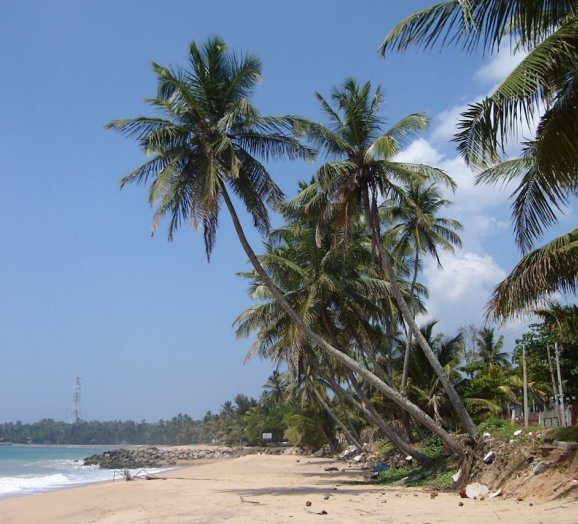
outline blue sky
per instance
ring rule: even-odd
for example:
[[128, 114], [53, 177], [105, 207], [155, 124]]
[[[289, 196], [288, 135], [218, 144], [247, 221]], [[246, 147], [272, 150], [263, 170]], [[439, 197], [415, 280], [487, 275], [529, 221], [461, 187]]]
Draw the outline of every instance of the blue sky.
[[[385, 114], [390, 124], [413, 111], [427, 112], [433, 120], [429, 131], [400, 155], [404, 159], [431, 163], [448, 170], [461, 185], [447, 214], [464, 222], [463, 249], [453, 257], [444, 257], [444, 273], [427, 264], [424, 277], [431, 290], [430, 312], [448, 333], [467, 323], [480, 324], [489, 291], [517, 261], [505, 192], [497, 189], [472, 187], [472, 176], [459, 159], [450, 141], [457, 109], [489, 92], [515, 60], [506, 51], [495, 57], [469, 56], [458, 50], [414, 51], [381, 59], [375, 50], [389, 29], [403, 17], [431, 3], [427, 1], [266, 1], [104, 1], [96, 2], [4, 0], [0, 22], [0, 150], [3, 158], [0, 173], [0, 348], [2, 379], [0, 383], [0, 421], [31, 421], [46, 417], [65, 420], [71, 411], [74, 379], [82, 377], [82, 416], [86, 419], [144, 419], [153, 421], [183, 412], [197, 418], [240, 392], [258, 397], [272, 366], [258, 361], [242, 366], [250, 340], [236, 340], [231, 323], [250, 302], [243, 281], [234, 275], [249, 268], [226, 215], [222, 216], [212, 263], [206, 264], [202, 236], [184, 227], [169, 244], [163, 226], [152, 240], [149, 229], [152, 216], [144, 187], [119, 188], [119, 179], [144, 160], [135, 143], [103, 128], [109, 120], [152, 114], [143, 100], [155, 94], [156, 83], [150, 62], [176, 66], [185, 63], [189, 43], [219, 33], [234, 51], [256, 53], [263, 61], [263, 80], [253, 100], [263, 114], [292, 113], [319, 120], [315, 91], [328, 96], [332, 88], [350, 76], [382, 86], [386, 101]], [[275, 162], [270, 171], [289, 197], [293, 195], [298, 181], [310, 178], [316, 167], [305, 163]], [[514, 325], [504, 331], [512, 338], [522, 330]], [[259, 237], [252, 232], [251, 239], [259, 252]]]

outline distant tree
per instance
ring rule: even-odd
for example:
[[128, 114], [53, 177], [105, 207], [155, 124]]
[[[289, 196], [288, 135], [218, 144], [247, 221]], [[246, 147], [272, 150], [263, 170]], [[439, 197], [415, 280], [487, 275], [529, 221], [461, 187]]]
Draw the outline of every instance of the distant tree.
[[478, 331], [476, 342], [480, 358], [486, 366], [496, 366], [509, 367], [509, 356], [507, 352], [503, 351], [504, 343], [504, 337], [500, 336], [496, 341], [495, 328], [485, 327]]

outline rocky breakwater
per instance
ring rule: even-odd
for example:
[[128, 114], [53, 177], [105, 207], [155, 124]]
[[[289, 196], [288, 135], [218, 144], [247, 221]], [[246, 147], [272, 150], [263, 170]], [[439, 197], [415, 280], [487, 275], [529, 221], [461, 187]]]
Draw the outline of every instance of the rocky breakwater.
[[123, 469], [128, 468], [133, 469], [171, 466], [189, 463], [196, 460], [210, 459], [214, 460], [228, 458], [238, 455], [231, 448], [210, 448], [206, 449], [188, 448], [166, 448], [148, 447], [142, 448], [119, 449], [107, 451], [101, 454], [96, 454], [84, 459], [84, 465], [98, 465], [104, 469]]

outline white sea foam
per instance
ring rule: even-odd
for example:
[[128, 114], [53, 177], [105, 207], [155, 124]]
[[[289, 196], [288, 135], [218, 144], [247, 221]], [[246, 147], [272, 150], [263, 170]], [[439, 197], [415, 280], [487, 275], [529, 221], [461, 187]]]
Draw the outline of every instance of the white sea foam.
[[70, 484], [70, 480], [65, 474], [52, 474], [52, 475], [28, 477], [29, 476], [5, 477], [0, 478], [0, 495], [22, 494], [53, 489], [66, 486]]
[[[58, 467], [66, 472], [59, 473], [24, 475], [0, 477], [0, 498], [15, 496], [47, 491], [51, 491], [84, 484], [88, 484], [121, 479], [122, 475], [120, 471], [116, 470], [101, 469], [97, 466], [84, 466], [77, 462], [67, 461], [71, 464], [65, 464], [63, 460]], [[146, 469], [147, 474], [157, 474], [168, 469], [154, 468]], [[137, 475], [145, 470], [129, 470], [133, 475]], [[53, 464], [50, 469], [56, 469], [57, 465]]]

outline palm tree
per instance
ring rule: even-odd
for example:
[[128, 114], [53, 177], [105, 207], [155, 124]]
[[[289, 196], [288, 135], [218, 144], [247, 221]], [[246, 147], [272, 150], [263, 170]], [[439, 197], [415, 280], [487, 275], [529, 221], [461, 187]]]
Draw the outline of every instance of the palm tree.
[[383, 120], [379, 114], [383, 102], [380, 87], [372, 95], [370, 82], [360, 85], [348, 78], [340, 88], [334, 90], [332, 94], [335, 109], [318, 93], [317, 97], [330, 125], [310, 124], [305, 126], [308, 135], [314, 145], [334, 160], [326, 163], [317, 172], [318, 185], [327, 193], [327, 205], [321, 219], [321, 227], [330, 221], [347, 228], [349, 217], [359, 213], [364, 216], [379, 264], [389, 280], [393, 296], [406, 323], [410, 328], [446, 390], [451, 402], [466, 430], [473, 438], [478, 434], [477, 429], [431, 348], [420, 332], [397, 281], [394, 265], [382, 242], [378, 206], [379, 198], [395, 198], [401, 193], [398, 183], [427, 179], [442, 182], [453, 189], [454, 183], [443, 171], [429, 166], [396, 162], [393, 158], [405, 141], [427, 126], [427, 118], [422, 114], [412, 114], [399, 121], [387, 131], [383, 132]]
[[[111, 122], [108, 127], [136, 138], [142, 149], [153, 158], [137, 168], [122, 180], [121, 186], [130, 182], [147, 183], [150, 179], [149, 201], [157, 207], [153, 220], [153, 233], [163, 215], [170, 215], [168, 239], [184, 220], [189, 220], [193, 226], [203, 228], [207, 257], [211, 254], [215, 241], [220, 207], [223, 202], [228, 211], [241, 244], [256, 272], [273, 297], [277, 300], [301, 334], [321, 349], [360, 374], [401, 406], [419, 416], [425, 415], [357, 361], [335, 348], [307, 326], [263, 268], [248, 241], [229, 193], [233, 191], [242, 201], [253, 219], [254, 226], [264, 234], [269, 231], [269, 219], [266, 205], [277, 206], [284, 196], [256, 156], [267, 158], [313, 158], [314, 151], [303, 146], [287, 132], [299, 121], [293, 117], [262, 117], [250, 102], [249, 97], [260, 78], [261, 62], [251, 54], [241, 58], [227, 51], [225, 43], [216, 36], [200, 48], [193, 42], [190, 47], [189, 69], [173, 70], [153, 64], [159, 82], [157, 96], [149, 101], [165, 118], [142, 117]], [[462, 446], [444, 432], [440, 437], [458, 454], [464, 453]], [[434, 431], [444, 431], [432, 421], [426, 421]]]
[[503, 351], [504, 343], [504, 338], [502, 334], [496, 341], [495, 338], [495, 328], [485, 327], [480, 329], [476, 338], [476, 343], [481, 361], [483, 362], [485, 366], [492, 366], [509, 367], [508, 353]]
[[[422, 351], [412, 343], [409, 350], [408, 384], [408, 394], [416, 403], [433, 416], [438, 422], [446, 424], [450, 414], [444, 389], [439, 379], [433, 371], [432, 367]], [[434, 336], [434, 331], [437, 321], [432, 321], [420, 327], [421, 333], [435, 352], [437, 359], [443, 367], [445, 373], [455, 386], [463, 380], [456, 368], [459, 361], [459, 355], [463, 342], [461, 333], [451, 338], [439, 334]], [[407, 348], [407, 343], [400, 342]]]
[[[557, 183], [570, 182], [572, 190], [577, 176], [568, 169], [576, 165], [578, 150], [575, 138], [578, 112], [574, 102], [578, 96], [576, 81], [576, 64], [578, 60], [578, 41], [575, 36], [578, 25], [578, 3], [574, 0], [536, 0], [532, 2], [521, 0], [450, 0], [425, 9], [400, 22], [387, 36], [379, 48], [382, 55], [391, 49], [404, 50], [413, 45], [429, 48], [439, 43], [461, 45], [470, 52], [482, 46], [485, 50], [497, 51], [505, 37], [529, 54], [501, 84], [493, 94], [464, 112], [463, 131], [457, 137], [459, 148], [468, 162], [475, 165], [486, 165], [498, 159], [508, 137], [515, 136], [518, 123], [540, 116], [535, 140], [527, 144], [526, 152], [534, 159], [539, 171], [559, 179]], [[542, 103], [548, 109], [540, 115]], [[554, 201], [563, 195], [551, 195]]]
[[[576, 192], [578, 159], [578, 73], [578, 2], [574, 0], [450, 0], [418, 12], [398, 24], [387, 36], [380, 48], [382, 55], [392, 49], [403, 50], [413, 45], [429, 48], [438, 43], [456, 43], [471, 51], [480, 46], [492, 51], [498, 50], [503, 39], [507, 38], [528, 54], [492, 94], [466, 111], [460, 124], [461, 131], [456, 137], [458, 148], [469, 164], [487, 169], [477, 176], [477, 183], [505, 183], [517, 180], [512, 209], [516, 240], [525, 255], [532, 250], [534, 242], [546, 228], [557, 221], [557, 214]], [[550, 293], [570, 289], [575, 292], [577, 261], [575, 248], [572, 267], [561, 272], [556, 272], [556, 266], [565, 264], [568, 257], [547, 245], [525, 257], [510, 276], [496, 288], [489, 308], [490, 314], [500, 319], [515, 316], [536, 305]], [[509, 139], [514, 138], [521, 123], [530, 123], [538, 116], [538, 124], [534, 138], [523, 145], [522, 158], [499, 162]], [[558, 246], [578, 234], [575, 230], [555, 241]], [[515, 287], [524, 286], [524, 298], [519, 302]], [[544, 263], [543, 255], [549, 256], [552, 266]], [[520, 271], [524, 272], [525, 281], [520, 281]]]
[[[410, 246], [413, 250], [414, 256], [413, 275], [409, 293], [409, 297], [413, 297], [415, 290], [422, 254], [434, 256], [440, 269], [442, 266], [437, 247], [453, 253], [454, 246], [461, 247], [461, 240], [456, 232], [464, 228], [457, 220], [437, 216], [441, 209], [451, 204], [449, 200], [442, 198], [439, 188], [434, 184], [427, 184], [421, 181], [410, 182], [408, 189], [402, 193], [400, 202], [393, 202], [387, 209], [391, 219], [395, 225], [390, 229], [390, 233], [398, 236], [399, 246]], [[404, 393], [408, 374], [409, 356], [409, 349], [412, 338], [412, 333], [409, 329], [407, 340], [400, 389]], [[413, 300], [409, 307], [415, 320], [415, 308]]]
[[281, 404], [284, 400], [287, 384], [286, 376], [275, 369], [269, 377], [266, 383], [263, 387], [264, 391], [261, 397], [264, 403], [271, 406], [276, 406]]
[[549, 298], [554, 290], [564, 293], [576, 293], [578, 286], [578, 228], [551, 241], [523, 257], [517, 264], [508, 276], [494, 290], [490, 301], [487, 307], [488, 317], [495, 320], [501, 320], [518, 315], [523, 312], [546, 306]]
[[220, 415], [226, 419], [226, 420], [230, 420], [234, 418], [236, 411], [233, 404], [230, 400], [227, 400], [221, 407]]
[[[334, 346], [350, 348], [350, 354], [366, 360], [366, 365], [380, 376], [384, 374], [379, 368], [372, 345], [384, 340], [383, 334], [374, 323], [381, 324], [383, 309], [375, 305], [389, 291], [386, 283], [366, 274], [371, 259], [365, 236], [352, 224], [350, 228], [347, 250], [342, 249], [343, 239], [335, 244], [330, 233], [325, 233], [319, 246], [316, 241], [316, 231], [298, 211], [294, 204], [283, 208], [289, 223], [271, 234], [275, 242], [266, 243], [266, 252], [258, 257], [279, 288], [283, 288], [293, 307], [312, 328], [326, 336]], [[322, 378], [337, 395], [342, 391], [338, 383], [349, 380], [363, 403], [368, 404], [353, 373], [339, 368], [333, 359], [324, 357], [309, 346], [307, 340], [295, 333], [294, 326], [276, 301], [270, 299], [258, 281], [252, 281], [251, 294], [261, 302], [241, 313], [235, 322], [238, 336], [257, 335], [246, 360], [256, 355], [272, 360], [276, 365], [284, 361], [296, 376], [300, 376], [305, 368], [315, 370], [316, 378]], [[360, 411], [356, 402], [354, 408], [379, 426], [387, 437], [403, 452], [412, 455], [420, 462], [428, 460], [398, 435], [397, 429], [389, 425], [368, 405]], [[347, 402], [355, 402], [348, 394]], [[255, 275], [243, 275], [254, 280]]]
[[543, 309], [538, 309], [533, 312], [540, 317], [541, 317], [547, 330], [551, 332], [561, 343], [568, 344], [575, 344], [578, 331], [578, 306], [574, 305], [564, 305], [558, 302], [550, 301], [547, 308]]

